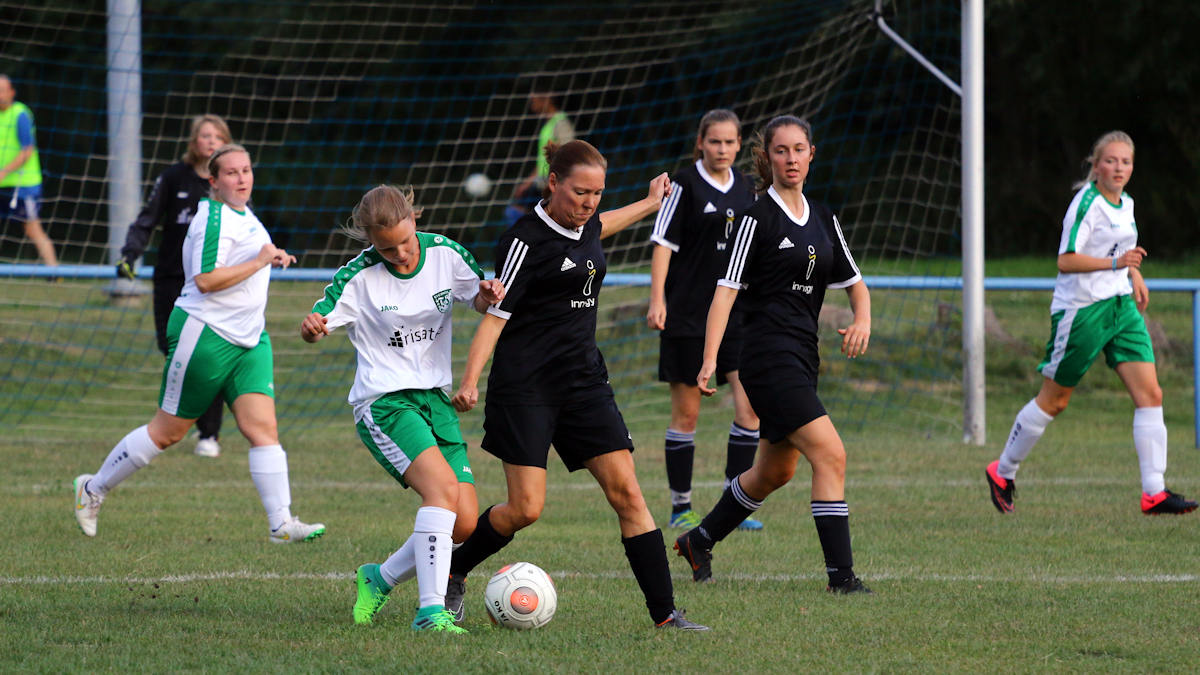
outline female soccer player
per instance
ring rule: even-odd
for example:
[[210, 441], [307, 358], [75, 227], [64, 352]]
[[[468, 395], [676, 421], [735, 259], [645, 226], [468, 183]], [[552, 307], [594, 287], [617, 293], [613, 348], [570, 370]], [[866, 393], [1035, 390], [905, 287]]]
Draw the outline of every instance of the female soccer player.
[[[158, 347], [165, 356], [169, 350], [167, 331], [168, 321], [184, 285], [182, 246], [199, 202], [210, 190], [208, 164], [214, 150], [233, 141], [228, 126], [220, 116], [203, 115], [193, 118], [187, 149], [181, 161], [167, 168], [156, 180], [146, 204], [128, 230], [121, 261], [117, 265], [117, 276], [135, 279], [133, 264], [143, 254], [155, 229], [162, 227], [162, 236], [153, 275], [153, 307]], [[216, 457], [220, 455], [219, 436], [223, 411], [223, 401], [216, 397], [210, 407], [196, 421], [199, 439], [195, 447], [195, 454], [206, 457]]]
[[76, 519], [85, 536], [95, 536], [99, 509], [109, 491], [183, 437], [195, 421], [219, 396], [230, 404], [240, 431], [250, 443], [248, 467], [268, 517], [270, 542], [291, 543], [313, 540], [325, 532], [324, 524], [306, 524], [291, 515], [287, 457], [279, 443], [274, 401], [273, 356], [270, 339], [264, 329], [270, 267], [286, 267], [296, 259], [273, 245], [266, 229], [247, 206], [254, 185], [250, 154], [240, 145], [226, 144], [214, 152], [209, 161], [211, 197], [200, 202], [181, 250], [186, 281], [172, 313], [167, 330], [169, 350], [160, 390], [159, 408], [151, 422], [128, 433], [112, 450], [95, 474], [81, 474], [74, 481]]
[[1149, 293], [1139, 269], [1147, 250], [1137, 245], [1133, 199], [1123, 191], [1133, 172], [1134, 144], [1125, 132], [1112, 131], [1098, 138], [1087, 161], [1088, 170], [1066, 212], [1057, 260], [1058, 274], [1051, 304], [1051, 335], [1038, 370], [1044, 377], [1039, 393], [1018, 412], [1000, 458], [988, 465], [985, 472], [993, 504], [1002, 513], [1014, 511], [1015, 473], [1052, 420], [1067, 408], [1072, 392], [1097, 356], [1103, 351], [1107, 364], [1117, 372], [1134, 402], [1133, 440], [1141, 471], [1141, 510], [1148, 515], [1189, 513], [1197, 508], [1197, 502], [1165, 489], [1164, 476], [1167, 460], [1167, 431], [1163, 421], [1162, 390], [1158, 384], [1152, 343], [1140, 312], [1149, 304]]
[[674, 548], [690, 563], [696, 582], [711, 579], [711, 549], [793, 476], [802, 454], [812, 467], [811, 509], [824, 554], [831, 593], [869, 592], [853, 572], [847, 506], [844, 496], [845, 448], [817, 395], [818, 356], [818, 316], [827, 289], [846, 288], [855, 320], [839, 332], [843, 336], [841, 351], [852, 359], [866, 351], [870, 333], [870, 295], [846, 245], [837, 218], [826, 205], [808, 200], [802, 192], [815, 149], [810, 124], [793, 116], [779, 116], [767, 123], [753, 152], [764, 196], [741, 216], [724, 277], [717, 284], [707, 321], [703, 363], [696, 382], [706, 396], [716, 391], [707, 384], [717, 367], [717, 356], [731, 310], [741, 290], [745, 291], [744, 341], [740, 362], [740, 377], [750, 401], [761, 420], [762, 438], [753, 467], [736, 477], [698, 527], [678, 537]]
[[[704, 321], [716, 282], [724, 271], [725, 251], [731, 240], [735, 213], [742, 212], [754, 203], [753, 185], [732, 166], [741, 145], [740, 122], [734, 111], [716, 108], [701, 118], [695, 146], [695, 162], [674, 175], [670, 193], [656, 219], [651, 240], [655, 245], [652, 259], [650, 304], [646, 320], [650, 328], [660, 330], [659, 380], [670, 384], [671, 419], [665, 440], [665, 460], [672, 507], [669, 526], [691, 530], [701, 519], [692, 507], [691, 492], [695, 447], [694, 438], [702, 395], [694, 380], [701, 366], [704, 341]], [[752, 465], [758, 440], [758, 421], [738, 378], [738, 357], [741, 347], [741, 312], [734, 309], [718, 356], [717, 383], [730, 382], [734, 403], [734, 420], [730, 426], [725, 473], [727, 483]], [[741, 530], [762, 530], [762, 523], [750, 516], [738, 526]]]
[[489, 356], [495, 351], [486, 398], [483, 448], [503, 461], [508, 490], [508, 500], [484, 510], [473, 533], [453, 555], [446, 607], [460, 618], [466, 574], [510, 542], [516, 532], [538, 520], [545, 502], [547, 458], [551, 443], [569, 470], [589, 469], [617, 514], [625, 552], [656, 626], [707, 631], [676, 610], [663, 538], [646, 505], [634, 471], [631, 437], [616, 405], [603, 358], [595, 342], [598, 298], [607, 267], [601, 241], [659, 209], [670, 184], [665, 172], [651, 181], [647, 198], [601, 214], [597, 209], [605, 184], [607, 161], [594, 147], [582, 140], [547, 147], [549, 170], [546, 198], [500, 237], [496, 250], [498, 269], [507, 294], [503, 301], [489, 308], [475, 333], [460, 386], [452, 400], [459, 412], [471, 409], [478, 401], [477, 381]]
[[416, 231], [415, 222], [420, 213], [412, 207], [412, 190], [382, 185], [367, 192], [355, 208], [346, 234], [371, 246], [341, 268], [300, 327], [301, 338], [313, 344], [342, 324], [357, 352], [358, 369], [348, 400], [353, 407], [358, 435], [378, 463], [403, 486], [411, 486], [422, 498], [411, 537], [382, 564], [364, 564], [357, 569], [358, 596], [352, 612], [356, 623], [369, 625], [397, 582], [417, 576], [420, 606], [412, 625], [413, 629], [464, 633], [444, 606], [452, 540], [462, 542], [474, 528], [478, 505], [473, 479], [457, 416], [445, 391], [451, 384], [451, 310], [453, 302], [470, 302], [479, 313], [503, 299], [503, 287], [497, 280], [485, 280], [471, 253], [445, 236]]

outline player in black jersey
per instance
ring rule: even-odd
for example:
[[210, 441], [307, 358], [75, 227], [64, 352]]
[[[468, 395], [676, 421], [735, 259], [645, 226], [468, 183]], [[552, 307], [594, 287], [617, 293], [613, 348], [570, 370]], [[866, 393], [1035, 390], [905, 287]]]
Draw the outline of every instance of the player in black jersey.
[[551, 443], [569, 470], [589, 469], [617, 514], [625, 552], [655, 625], [690, 630], [708, 630], [684, 618], [682, 610], [676, 610], [663, 537], [647, 507], [634, 470], [632, 440], [614, 400], [605, 363], [595, 341], [598, 300], [607, 266], [601, 241], [658, 210], [670, 186], [665, 172], [651, 181], [647, 198], [601, 214], [597, 209], [605, 184], [606, 160], [592, 145], [576, 139], [559, 147], [551, 143], [546, 152], [550, 168], [545, 199], [501, 236], [496, 247], [497, 270], [508, 295], [484, 316], [473, 339], [459, 390], [451, 400], [460, 413], [471, 409], [478, 400], [477, 381], [494, 349], [485, 410], [483, 448], [503, 461], [509, 498], [483, 511], [475, 530], [453, 555], [445, 607], [460, 616], [466, 574], [510, 542], [517, 531], [535, 522], [544, 508], [548, 454]]
[[[164, 355], [168, 354], [167, 323], [185, 282], [181, 251], [184, 240], [200, 199], [207, 197], [211, 189], [207, 164], [215, 149], [232, 142], [230, 130], [222, 117], [210, 114], [195, 117], [192, 122], [189, 142], [183, 160], [169, 167], [157, 178], [145, 205], [129, 229], [117, 268], [118, 277], [135, 279], [134, 264], [146, 250], [154, 230], [161, 227], [162, 234], [153, 275], [153, 307], [158, 347]], [[207, 457], [219, 457], [220, 447], [218, 442], [222, 419], [222, 401], [218, 398], [196, 422], [199, 438], [195, 450], [195, 454]]]
[[[665, 459], [671, 504], [670, 527], [690, 530], [699, 524], [700, 517], [692, 507], [691, 493], [695, 447], [694, 437], [702, 395], [694, 380], [702, 362], [706, 316], [716, 282], [725, 272], [726, 249], [732, 242], [734, 216], [754, 203], [753, 185], [732, 166], [741, 145], [740, 122], [734, 111], [716, 108], [701, 118], [695, 146], [695, 162], [674, 174], [671, 191], [657, 217], [651, 239], [655, 245], [652, 259], [650, 300], [647, 321], [650, 328], [660, 330], [659, 380], [670, 384], [671, 416], [665, 439]], [[717, 357], [717, 385], [730, 382], [734, 403], [734, 420], [730, 426], [725, 471], [726, 484], [753, 464], [760, 424], [739, 381], [737, 360], [741, 347], [741, 315], [734, 309]], [[738, 529], [762, 530], [762, 522], [749, 516]]]
[[865, 352], [870, 336], [870, 295], [846, 245], [837, 218], [825, 205], [807, 200], [802, 191], [814, 150], [810, 125], [794, 116], [781, 116], [767, 123], [753, 152], [765, 195], [740, 216], [725, 275], [718, 283], [708, 315], [703, 364], [696, 381], [706, 395], [716, 391], [707, 384], [715, 370], [719, 345], [735, 298], [745, 303], [744, 341], [740, 361], [740, 378], [761, 421], [762, 439], [754, 466], [734, 479], [699, 526], [676, 539], [675, 549], [690, 563], [695, 581], [711, 579], [711, 549], [792, 477], [802, 454], [813, 468], [811, 507], [826, 563], [829, 591], [840, 593], [869, 592], [853, 572], [847, 505], [844, 498], [845, 448], [816, 393], [818, 369], [818, 316], [827, 288], [846, 288], [854, 319], [849, 327], [837, 330], [843, 336], [841, 350], [851, 359]]

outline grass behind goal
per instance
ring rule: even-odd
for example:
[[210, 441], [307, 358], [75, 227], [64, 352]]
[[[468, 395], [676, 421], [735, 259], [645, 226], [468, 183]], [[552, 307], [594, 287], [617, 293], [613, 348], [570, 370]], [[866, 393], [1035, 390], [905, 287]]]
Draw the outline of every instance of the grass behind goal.
[[[961, 446], [953, 436], [897, 431], [896, 420], [842, 429], [850, 457], [847, 491], [858, 572], [877, 595], [841, 599], [825, 595], [822, 560], [808, 505], [808, 469], [769, 499], [761, 514], [765, 533], [733, 533], [716, 551], [714, 584], [696, 586], [679, 558], [671, 556], [677, 603], [714, 632], [689, 635], [653, 631], [620, 546], [615, 518], [589, 475], [566, 473], [553, 459], [545, 516], [469, 578], [466, 637], [416, 635], [408, 628], [416, 603], [415, 583], [399, 586], [373, 628], [352, 625], [353, 571], [362, 562], [383, 560], [410, 532], [418, 498], [402, 490], [375, 465], [353, 433], [348, 407], [332, 408], [303, 426], [282, 400], [284, 442], [289, 452], [295, 513], [328, 524], [328, 535], [310, 546], [272, 546], [246, 464], [246, 446], [227, 417], [221, 459], [196, 458], [186, 440], [115, 490], [101, 512], [98, 538], [83, 538], [70, 515], [70, 480], [93, 469], [125, 430], [150, 418], [160, 361], [153, 352], [101, 393], [75, 404], [71, 425], [56, 425], [52, 413], [6, 429], [0, 448], [6, 479], [0, 487], [0, 535], [7, 545], [0, 568], [0, 671], [141, 670], [575, 672], [1027, 671], [1132, 672], [1191, 669], [1200, 646], [1200, 520], [1191, 516], [1146, 518], [1138, 510], [1137, 464], [1130, 440], [1130, 403], [1111, 372], [1099, 364], [1021, 470], [1016, 514], [1000, 517], [989, 503], [982, 467], [995, 456], [1016, 410], [1037, 390], [1032, 368], [1045, 328], [1045, 293], [990, 293], [989, 302], [1013, 343], [989, 340], [988, 447]], [[503, 563], [526, 559], [550, 571], [559, 589], [559, 613], [547, 627], [525, 634], [489, 628], [482, 602], [483, 581]], [[1171, 441], [1168, 486], [1193, 497], [1200, 492], [1200, 453], [1191, 448], [1189, 348], [1159, 353]], [[647, 385], [616, 389], [639, 447], [635, 457], [644, 491], [660, 525], [668, 508], [660, 438], [666, 420], [665, 389]], [[698, 439], [695, 503], [705, 510], [719, 497], [729, 407], [721, 400], [705, 402]], [[295, 338], [296, 308], [312, 293], [272, 301], [271, 325], [280, 372], [323, 368], [321, 353]], [[480, 411], [464, 416], [482, 506], [504, 498], [498, 462], [478, 449]], [[1154, 294], [1150, 313], [1178, 343], [1186, 339], [1189, 303], [1183, 295]], [[132, 403], [104, 412], [103, 403], [123, 393]], [[342, 397], [350, 382], [340, 377], [327, 385]], [[86, 353], [78, 353], [80, 378], [89, 377]], [[336, 351], [346, 340], [336, 333], [324, 348]], [[846, 404], [829, 403], [836, 422]], [[135, 333], [152, 343], [147, 322]]]

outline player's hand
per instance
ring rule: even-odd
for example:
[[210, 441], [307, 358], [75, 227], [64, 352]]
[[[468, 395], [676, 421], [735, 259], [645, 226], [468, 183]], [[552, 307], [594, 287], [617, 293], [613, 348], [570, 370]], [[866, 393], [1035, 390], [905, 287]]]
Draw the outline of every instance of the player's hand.
[[130, 260], [122, 259], [116, 265], [116, 275], [118, 279], [122, 278], [130, 280], [136, 279], [136, 273]]
[[284, 249], [276, 248], [275, 254], [271, 261], [271, 265], [277, 268], [286, 269], [290, 264], [294, 264], [298, 260], [295, 256], [288, 254]]
[[702, 365], [697, 377], [697, 384], [701, 393], [706, 396], [711, 396], [717, 392], [716, 387], [709, 387], [708, 383], [716, 369], [716, 365], [715, 361], [705, 360]]
[[501, 281], [497, 279], [479, 281], [479, 293], [489, 305], [494, 305], [500, 303], [503, 299], [505, 295], [505, 290]]
[[477, 404], [479, 392], [477, 386], [463, 383], [451, 399], [451, 403], [457, 412], [464, 413], [469, 411]]
[[327, 324], [327, 318], [319, 313], [314, 312], [304, 318], [300, 326], [300, 336], [307, 342], [314, 343], [326, 336], [330, 334]]
[[650, 180], [648, 191], [648, 199], [660, 204], [664, 198], [670, 194], [671, 186], [669, 175], [665, 172]]
[[1118, 257], [1117, 264], [1117, 269], [1126, 268], [1140, 268], [1140, 264], [1148, 254], [1146, 250], [1141, 246], [1137, 246], [1122, 254]]
[[666, 310], [665, 303], [655, 301], [651, 299], [647, 315], [647, 326], [654, 330], [662, 330], [665, 328]]
[[865, 353], [867, 350], [870, 334], [870, 327], [869, 323], [865, 324], [855, 322], [846, 328], [837, 330], [843, 337], [841, 348], [841, 352], [847, 355], [848, 358], [854, 358]]
[[1133, 274], [1131, 278], [1133, 293], [1133, 298], [1139, 311], [1144, 312], [1148, 306], [1149, 302], [1149, 292], [1148, 288], [1140, 274]]

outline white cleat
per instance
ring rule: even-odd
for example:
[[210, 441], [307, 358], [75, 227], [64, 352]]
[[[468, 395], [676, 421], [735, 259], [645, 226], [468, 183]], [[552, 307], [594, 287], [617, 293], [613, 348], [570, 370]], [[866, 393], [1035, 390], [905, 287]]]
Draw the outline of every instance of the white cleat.
[[325, 525], [321, 523], [309, 524], [304, 523], [297, 518], [294, 517], [275, 530], [270, 532], [270, 541], [277, 544], [300, 543], [312, 541], [322, 536], [326, 531]]
[[220, 456], [221, 449], [218, 441], [212, 438], [200, 438], [197, 443], [194, 450], [195, 454], [202, 457], [215, 458]]
[[96, 537], [98, 515], [103, 498], [87, 491], [84, 486], [93, 478], [93, 474], [81, 474], [74, 479], [75, 503], [75, 516], [82, 533], [89, 537]]

